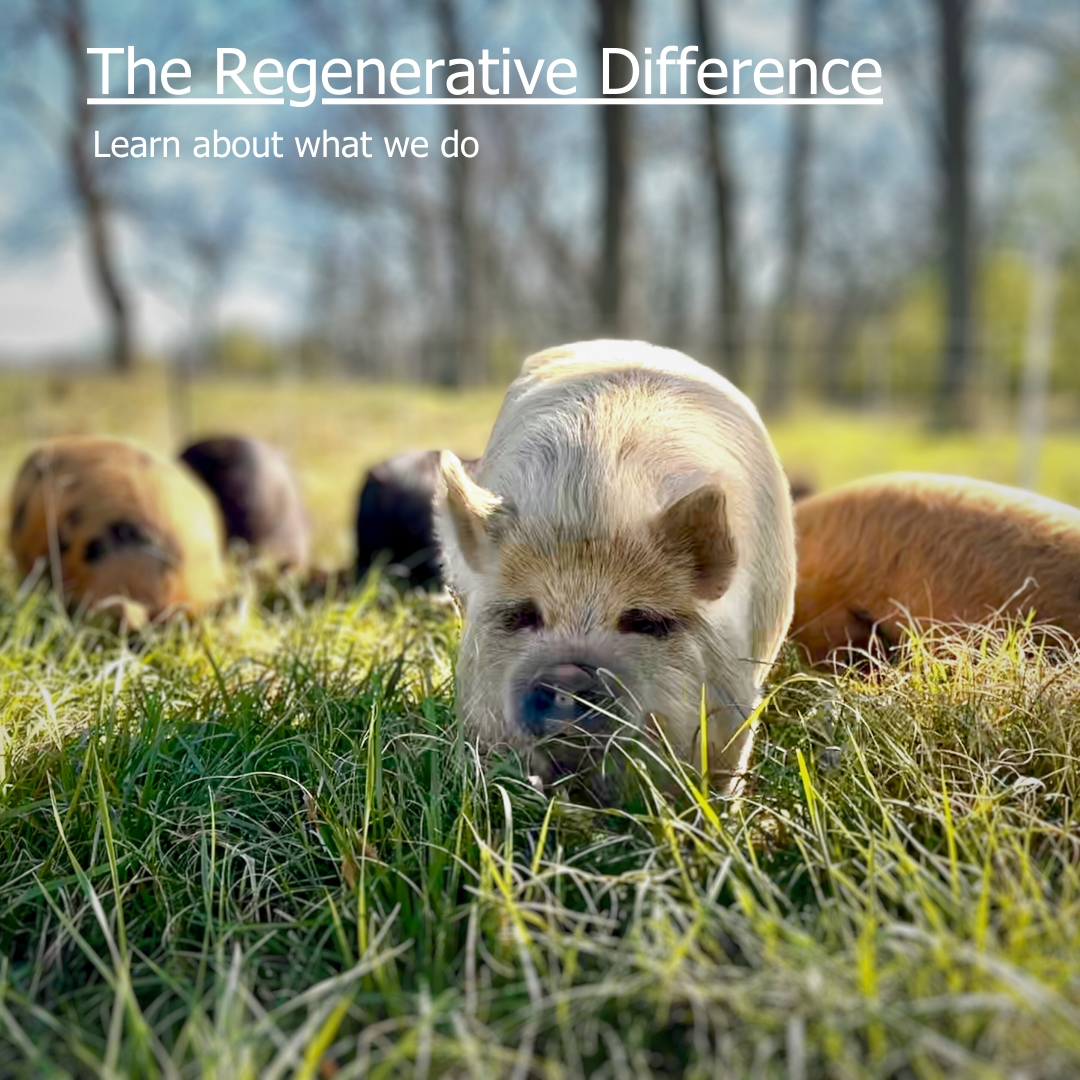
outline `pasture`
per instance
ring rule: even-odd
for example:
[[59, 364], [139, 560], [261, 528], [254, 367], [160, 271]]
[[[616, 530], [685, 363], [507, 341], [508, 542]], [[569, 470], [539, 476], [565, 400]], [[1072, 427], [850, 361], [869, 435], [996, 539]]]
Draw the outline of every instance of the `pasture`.
[[[453, 722], [454, 612], [431, 598], [398, 599], [381, 584], [307, 603], [288, 591], [269, 608], [240, 576], [237, 600], [214, 619], [124, 639], [70, 619], [39, 591], [23, 596], [9, 567], [0, 575], [0, 1076], [331, 1077], [1075, 1077], [1080, 1065], [1080, 653], [1040, 650], [1024, 627], [910, 642], [900, 662], [830, 679], [801, 668], [789, 653], [774, 674], [747, 798], [736, 808], [712, 798], [702, 779], [645, 743], [621, 763], [630, 779], [626, 806], [605, 810], [536, 791], [512, 756], [481, 764]], [[323, 384], [213, 382], [193, 386], [190, 435], [240, 429], [284, 445], [296, 463], [316, 528], [316, 559], [328, 569], [347, 563], [355, 495], [363, 467], [410, 445], [480, 452], [502, 394]], [[921, 467], [1014, 481], [1016, 444], [1006, 433], [930, 437], [915, 419], [799, 411], [772, 429], [786, 466], [822, 487], [881, 469]], [[164, 384], [151, 373], [133, 381], [4, 375], [0, 387], [0, 484], [5, 489], [32, 442], [65, 431], [129, 434], [164, 452], [179, 448]], [[1080, 503], [1080, 435], [1050, 437], [1042, 474], [1045, 493]]]

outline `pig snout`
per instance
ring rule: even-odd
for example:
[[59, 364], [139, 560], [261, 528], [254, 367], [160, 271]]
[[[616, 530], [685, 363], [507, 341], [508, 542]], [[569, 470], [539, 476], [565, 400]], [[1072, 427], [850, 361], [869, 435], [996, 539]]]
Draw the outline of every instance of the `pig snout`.
[[598, 734], [609, 731], [612, 726], [611, 712], [617, 698], [615, 682], [611, 674], [585, 662], [565, 661], [549, 665], [520, 682], [511, 696], [511, 709], [514, 722], [528, 734], [538, 738], [576, 732]]

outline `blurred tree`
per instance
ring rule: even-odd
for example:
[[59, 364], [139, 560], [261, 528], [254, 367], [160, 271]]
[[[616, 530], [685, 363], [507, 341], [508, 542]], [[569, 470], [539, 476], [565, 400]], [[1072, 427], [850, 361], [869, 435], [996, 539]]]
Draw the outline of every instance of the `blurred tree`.
[[1040, 460], [1047, 419], [1047, 403], [1050, 371], [1054, 341], [1055, 313], [1059, 283], [1058, 278], [1058, 255], [1048, 238], [1043, 237], [1035, 248], [1031, 260], [1031, 285], [1020, 402], [1019, 427], [1018, 481], [1021, 487], [1036, 490], [1038, 486]]
[[[714, 278], [718, 293], [713, 313], [716, 336], [717, 367], [736, 383], [742, 383], [744, 376], [743, 364], [744, 344], [741, 286], [734, 187], [727, 136], [727, 109], [718, 106], [699, 109], [705, 126], [707, 159], [714, 201], [715, 250], [716, 268]], [[702, 60], [719, 56], [719, 36], [714, 30], [709, 10], [709, 0], [693, 0], [696, 26]]]
[[85, 223], [94, 271], [111, 327], [110, 359], [114, 369], [121, 372], [131, 372], [135, 363], [130, 300], [118, 267], [113, 238], [108, 219], [109, 201], [89, 153], [92, 124], [87, 99], [90, 95], [90, 73], [86, 50], [88, 21], [83, 0], [37, 0], [37, 16], [43, 31], [54, 40], [68, 65], [71, 79], [71, 126], [67, 139], [66, 152], [75, 194]]
[[[492, 195], [498, 194], [510, 205], [504, 219], [518, 219], [520, 230], [505, 227], [490, 233], [491, 245], [499, 250], [498, 281], [502, 289], [512, 288], [514, 326], [506, 327], [519, 339], [542, 347], [551, 344], [553, 334], [571, 340], [596, 332], [595, 278], [595, 255], [578, 241], [582, 230], [568, 226], [552, 211], [562, 195], [562, 186], [541, 163], [549, 161], [549, 150], [535, 139], [542, 132], [557, 140], [565, 139], [564, 110], [538, 110], [524, 126], [511, 109], [485, 112], [498, 148]], [[525, 248], [536, 256], [523, 262], [519, 253]]]
[[939, 152], [946, 303], [945, 347], [934, 405], [935, 423], [942, 427], [958, 426], [969, 420], [967, 394], [973, 355], [972, 283], [973, 257], [970, 151], [970, 74], [969, 70], [970, 0], [934, 0], [938, 14], [942, 118]]
[[[435, 381], [444, 385], [477, 384], [487, 377], [484, 336], [479, 325], [479, 282], [480, 240], [473, 205], [473, 162], [461, 154], [447, 159], [448, 179], [448, 217], [450, 248], [451, 298], [449, 317], [448, 347], [434, 350], [435, 370], [431, 373]], [[463, 57], [459, 25], [458, 0], [433, 0], [435, 19], [442, 51], [448, 59]], [[448, 128], [465, 134], [464, 108], [456, 103], [447, 106]]]
[[[622, 324], [622, 305], [631, 147], [631, 108], [616, 104], [602, 105], [604, 155], [603, 161], [602, 242], [597, 288], [598, 307], [601, 327], [604, 333], [619, 336]], [[598, 51], [607, 48], [630, 49], [633, 36], [633, 0], [596, 0], [599, 19]], [[622, 85], [629, 80], [622, 75], [625, 58], [614, 56], [611, 63], [612, 83]]]
[[[656, 315], [661, 344], [681, 350], [685, 348], [690, 318], [690, 260], [687, 255], [692, 249], [694, 222], [693, 206], [689, 192], [684, 190], [674, 200], [671, 227], [672, 238], [666, 246], [666, 256], [657, 261], [658, 280], [649, 288], [658, 298]], [[653, 244], [654, 249], [665, 250], [659, 237]]]
[[[766, 362], [766, 379], [763, 407], [767, 412], [778, 413], [788, 406], [792, 388], [793, 321], [799, 297], [807, 233], [807, 192], [811, 147], [813, 109], [807, 106], [797, 106], [792, 111], [792, 123], [787, 159], [784, 200], [784, 238], [779, 286], [772, 316], [772, 332]], [[798, 54], [817, 65], [824, 0], [798, 0]], [[810, 97], [810, 70], [801, 66], [796, 73], [796, 92], [799, 97]]]

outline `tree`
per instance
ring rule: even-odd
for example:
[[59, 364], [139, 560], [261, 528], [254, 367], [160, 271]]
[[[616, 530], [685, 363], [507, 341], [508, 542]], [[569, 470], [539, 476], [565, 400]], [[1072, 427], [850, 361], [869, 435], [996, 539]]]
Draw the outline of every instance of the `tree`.
[[68, 63], [72, 81], [72, 101], [71, 128], [67, 138], [66, 154], [71, 172], [73, 187], [85, 224], [93, 268], [111, 326], [110, 356], [112, 367], [119, 372], [130, 372], [135, 364], [130, 299], [118, 267], [112, 232], [109, 223], [109, 202], [89, 153], [89, 140], [93, 127], [87, 99], [90, 95], [90, 76], [87, 52], [87, 16], [82, 0], [38, 0], [37, 11], [42, 28], [56, 41]]
[[[448, 219], [451, 256], [451, 299], [448, 349], [433, 373], [435, 381], [448, 385], [481, 382], [486, 376], [483, 342], [477, 323], [479, 316], [479, 236], [472, 205], [473, 163], [462, 155], [448, 159]], [[455, 0], [434, 0], [434, 12], [442, 50], [448, 58], [463, 57]], [[464, 132], [464, 108], [456, 103], [448, 106], [448, 128]]]
[[935, 420], [940, 427], [956, 426], [966, 420], [966, 400], [973, 354], [972, 285], [973, 260], [970, 167], [970, 83], [968, 54], [970, 31], [970, 0], [935, 0], [939, 24], [939, 54], [942, 103], [942, 128], [938, 147], [941, 183], [941, 223], [944, 245], [944, 272], [946, 292], [945, 346], [935, 404]]
[[[813, 110], [807, 106], [795, 106], [792, 112], [792, 127], [788, 153], [784, 200], [785, 231], [783, 257], [779, 286], [773, 314], [771, 340], [766, 362], [766, 383], [763, 404], [764, 410], [775, 413], [781, 411], [788, 405], [792, 387], [793, 322], [798, 304], [807, 234], [807, 191], [811, 149]], [[800, 0], [798, 15], [799, 58], [810, 59], [817, 67], [820, 30], [824, 0]], [[810, 71], [801, 66], [796, 72], [798, 97], [809, 96]]]
[[[736, 383], [743, 381], [744, 340], [741, 292], [741, 272], [739, 267], [734, 185], [731, 174], [727, 141], [727, 109], [719, 105], [700, 108], [705, 127], [707, 163], [713, 192], [714, 209], [716, 271], [714, 276], [717, 293], [715, 308], [717, 362], [721, 370]], [[718, 40], [711, 24], [707, 0], [694, 0], [694, 12], [702, 60], [718, 56]]]
[[[618, 336], [621, 330], [626, 228], [630, 164], [630, 108], [619, 104], [602, 105], [603, 165], [602, 244], [597, 287], [598, 310], [602, 331]], [[608, 48], [630, 49], [633, 29], [633, 0], [597, 0], [599, 20], [598, 51]], [[612, 79], [620, 79], [617, 62], [623, 59], [617, 55], [612, 58]]]

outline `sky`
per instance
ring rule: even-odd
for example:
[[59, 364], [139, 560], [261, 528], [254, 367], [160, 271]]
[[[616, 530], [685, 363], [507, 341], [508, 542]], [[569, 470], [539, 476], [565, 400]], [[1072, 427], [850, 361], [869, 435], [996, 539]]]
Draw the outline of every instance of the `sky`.
[[[198, 222], [198, 230], [229, 251], [214, 294], [217, 326], [249, 326], [265, 336], [284, 339], [298, 332], [310, 309], [313, 276], [326, 243], [366, 227], [360, 217], [313, 194], [301, 162], [193, 161], [186, 149], [197, 134], [313, 136], [323, 131], [360, 134], [365, 113], [315, 104], [308, 108], [98, 108], [102, 144], [117, 134], [178, 134], [186, 148], [182, 160], [109, 163], [122, 210], [115, 223], [125, 276], [135, 284], [138, 341], [148, 352], [168, 354], [189, 334], [199, 279], [182, 223]], [[85, 354], [101, 341], [104, 327], [80, 222], [70, 197], [62, 149], [69, 92], [64, 60], [41, 36], [6, 34], [0, 114], [0, 362], [27, 363]], [[838, 227], [855, 206], [869, 241], [927, 229], [933, 192], [931, 124], [934, 81], [930, 0], [829, 0], [826, 53], [850, 58], [877, 57], [884, 67], [884, 106], [871, 108], [818, 108], [814, 118], [820, 142], [814, 205]], [[166, 5], [148, 0], [89, 0], [93, 45], [135, 45], [138, 54], [161, 62], [177, 54], [196, 65], [196, 82], [212, 94], [215, 47], [240, 47], [256, 58], [381, 56], [388, 63], [400, 56], [442, 56], [416, 1], [373, 0], [362, 7], [363, 18], [342, 13], [357, 7], [316, 0], [245, 0]], [[1043, 106], [1047, 65], [1039, 49], [1008, 38], [1007, 24], [1012, 15], [1052, 28], [1062, 12], [1058, 5], [988, 2], [979, 9], [991, 30], [981, 35], [976, 68], [978, 191], [988, 219], [1014, 196], [1018, 176], [1052, 143]], [[464, 7], [465, 56], [510, 45], [514, 56], [575, 59], [584, 93], [596, 71], [591, 3], [469, 0]], [[732, 108], [733, 146], [753, 291], [766, 297], [776, 266], [780, 180], [790, 119], [788, 108]], [[524, 126], [559, 195], [551, 211], [588, 224], [596, 209], [598, 112], [594, 107], [518, 109], [507, 121]], [[700, 124], [689, 107], [639, 110], [637, 199], [643, 210], [691, 197], [700, 167]], [[722, 57], [793, 56], [793, 0], [729, 0], [723, 4]], [[638, 47], [690, 43], [689, 6], [639, 0]], [[437, 139], [447, 124], [439, 106], [410, 106], [395, 113], [400, 128]], [[370, 201], [366, 221], [379, 211], [379, 192], [406, 174], [360, 161], [354, 179]], [[2, 17], [17, 28], [35, 0], [13, 0]], [[113, 79], [113, 94], [123, 94], [123, 79]]]

